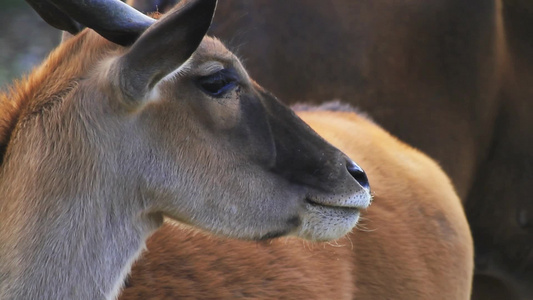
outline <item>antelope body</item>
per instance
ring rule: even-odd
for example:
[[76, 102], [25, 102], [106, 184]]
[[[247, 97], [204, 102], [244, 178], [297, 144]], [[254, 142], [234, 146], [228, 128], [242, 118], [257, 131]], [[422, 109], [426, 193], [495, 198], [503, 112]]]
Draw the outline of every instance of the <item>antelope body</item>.
[[[319, 110], [299, 111], [298, 115], [322, 136], [362, 164], [370, 178], [375, 196], [372, 206], [364, 212], [360, 227], [334, 243], [311, 243], [292, 238], [284, 238], [261, 242], [247, 242], [209, 236], [203, 233], [167, 223], [147, 241], [147, 250], [139, 261], [133, 266], [131, 275], [121, 296], [120, 300], [145, 299], [398, 299], [442, 299], [457, 300], [470, 298], [473, 268], [473, 245], [467, 222], [460, 201], [446, 176], [437, 164], [425, 155], [401, 142], [370, 121], [353, 112]], [[340, 107], [329, 105], [329, 109]]]
[[216, 5], [214, 0], [183, 1], [165, 17], [157, 21], [136, 11], [119, 1], [53, 1], [31, 1], [32, 6], [52, 25], [75, 33], [84, 25], [90, 27], [64, 42], [27, 78], [15, 84], [10, 93], [0, 95], [0, 152], [2, 159], [0, 170], [0, 299], [113, 299], [117, 294], [132, 264], [143, 248], [146, 238], [162, 224], [164, 216], [219, 235], [258, 241], [288, 234], [313, 241], [338, 239], [351, 230], [359, 218], [359, 211], [369, 205], [371, 197], [365, 173], [344, 154], [323, 140], [291, 111], [249, 78], [239, 61], [219, 41], [205, 36]]

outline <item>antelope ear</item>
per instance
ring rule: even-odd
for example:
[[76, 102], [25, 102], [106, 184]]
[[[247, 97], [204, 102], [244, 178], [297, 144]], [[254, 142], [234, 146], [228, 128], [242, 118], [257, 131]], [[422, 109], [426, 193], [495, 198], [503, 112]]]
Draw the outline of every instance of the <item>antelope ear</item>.
[[120, 90], [125, 94], [125, 101], [141, 102], [161, 79], [181, 66], [192, 54], [198, 47], [210, 26], [214, 13], [217, 0], [194, 0], [188, 1], [184, 0], [170, 12], [147, 29], [131, 47], [128, 52], [119, 59], [117, 67]]
[[75, 36], [75, 35], [72, 34], [67, 31], [62, 31], [61, 39], [60, 44], [63, 43], [71, 38]]
[[177, 4], [180, 0], [127, 0], [126, 3], [138, 10], [144, 13], [149, 13], [154, 12], [165, 13]]

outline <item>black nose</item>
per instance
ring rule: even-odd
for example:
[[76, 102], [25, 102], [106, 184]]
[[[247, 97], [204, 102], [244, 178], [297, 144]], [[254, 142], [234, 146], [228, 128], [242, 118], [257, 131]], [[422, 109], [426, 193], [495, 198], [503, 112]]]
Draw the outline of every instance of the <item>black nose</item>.
[[364, 173], [363, 169], [354, 162], [350, 160], [348, 160], [346, 165], [349, 172], [354, 178], [363, 188], [368, 189], [369, 189], [369, 184], [368, 179], [365, 172]]

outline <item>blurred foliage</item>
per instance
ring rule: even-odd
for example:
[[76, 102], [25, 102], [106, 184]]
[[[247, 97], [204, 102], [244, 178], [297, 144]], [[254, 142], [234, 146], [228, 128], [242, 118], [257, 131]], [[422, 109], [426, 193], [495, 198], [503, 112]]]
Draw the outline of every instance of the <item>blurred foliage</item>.
[[5, 9], [11, 8], [22, 7], [26, 5], [24, 1], [22, 0], [0, 0], [0, 11], [2, 11]]
[[0, 0], [0, 89], [4, 89], [12, 80], [19, 77], [23, 74], [29, 72], [33, 67], [41, 62], [46, 56], [60, 41], [60, 32], [47, 24], [22, 0]]

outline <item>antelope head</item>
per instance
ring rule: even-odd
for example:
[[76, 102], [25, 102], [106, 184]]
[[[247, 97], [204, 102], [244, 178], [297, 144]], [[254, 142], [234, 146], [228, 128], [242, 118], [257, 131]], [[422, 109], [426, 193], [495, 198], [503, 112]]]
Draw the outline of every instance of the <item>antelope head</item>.
[[[367, 179], [363, 171], [344, 154], [322, 139], [289, 109], [251, 79], [239, 60], [216, 39], [206, 36], [216, 5], [216, 0], [182, 1], [161, 19], [155, 20], [138, 12], [120, 1], [51, 1], [29, 1], [50, 24], [77, 35], [60, 46], [79, 44], [79, 55], [69, 54], [71, 67], [84, 66], [67, 80], [76, 81], [58, 104], [62, 109], [50, 109], [49, 115], [57, 120], [79, 118], [69, 126], [79, 126], [84, 151], [93, 158], [91, 167], [98, 182], [114, 183], [114, 205], [124, 211], [132, 211], [133, 206], [142, 208], [142, 212], [154, 216], [165, 216], [219, 235], [256, 240], [291, 235], [311, 240], [329, 240], [341, 237], [353, 228], [359, 218], [359, 210], [368, 207], [371, 198]], [[73, 137], [58, 137], [56, 143], [68, 139]], [[94, 29], [77, 32], [84, 26]], [[64, 159], [72, 159], [76, 154], [71, 153]], [[128, 198], [119, 196], [126, 189]], [[56, 153], [60, 165], [62, 153]]]

